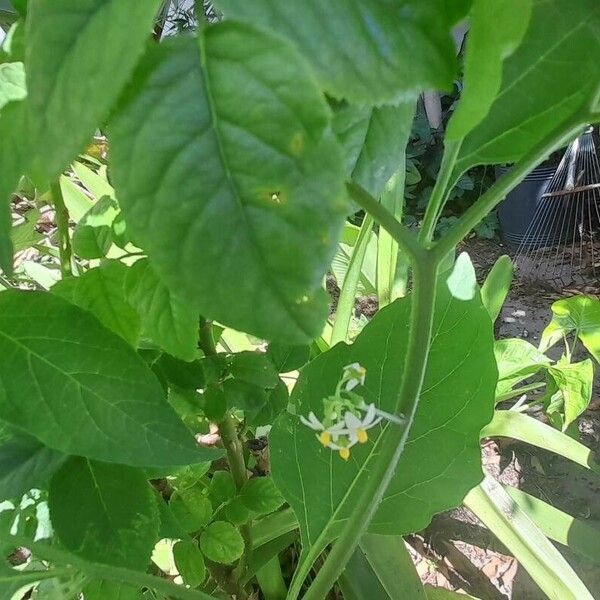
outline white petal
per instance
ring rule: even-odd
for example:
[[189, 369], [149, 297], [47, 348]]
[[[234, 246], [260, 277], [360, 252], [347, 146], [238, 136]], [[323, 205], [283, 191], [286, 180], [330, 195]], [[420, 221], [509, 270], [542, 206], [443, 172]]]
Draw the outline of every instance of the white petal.
[[345, 387], [346, 391], [350, 391], [359, 385], [360, 381], [358, 379], [354, 378], [352, 379], [351, 379], [347, 382]]
[[355, 362], [343, 367], [344, 372], [345, 371], [352, 370], [356, 370], [361, 368], [361, 365], [357, 362]]
[[307, 420], [304, 416], [300, 416], [300, 419], [303, 424], [316, 431], [322, 431], [324, 428], [322, 424], [317, 419], [313, 412], [310, 412]]
[[368, 407], [364, 421], [367, 422], [372, 422], [376, 415], [376, 408], [375, 406], [372, 402]]
[[349, 410], [345, 415], [345, 421], [347, 426], [349, 430], [354, 430], [358, 429], [362, 427], [362, 421], [351, 412]]

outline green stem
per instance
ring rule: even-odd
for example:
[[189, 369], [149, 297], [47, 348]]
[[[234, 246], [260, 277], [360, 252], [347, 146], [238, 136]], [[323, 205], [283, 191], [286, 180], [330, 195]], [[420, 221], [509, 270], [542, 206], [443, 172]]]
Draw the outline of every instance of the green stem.
[[374, 220], [372, 216], [367, 213], [362, 223], [358, 237], [351, 256], [340, 294], [337, 306], [334, 325], [332, 330], [331, 341], [332, 346], [339, 342], [346, 341], [353, 311], [362, 268], [373, 228]]
[[546, 385], [544, 382], [539, 382], [537, 383], [533, 383], [498, 395], [495, 399], [496, 403], [504, 402], [511, 399], [524, 394], [530, 391], [533, 391], [542, 388]]
[[287, 595], [287, 588], [283, 576], [278, 556], [276, 555], [261, 568], [256, 573], [257, 580], [263, 594], [265, 600], [284, 600]]
[[448, 194], [454, 182], [454, 169], [462, 141], [457, 142], [449, 141], [446, 144], [439, 172], [427, 206], [423, 222], [418, 239], [424, 244], [428, 244], [432, 241], [435, 231], [435, 227], [447, 199]]
[[[404, 425], [388, 424], [382, 434], [381, 449], [374, 462], [367, 478], [363, 482], [362, 492], [354, 505], [350, 516], [344, 525], [340, 535], [320, 570], [304, 596], [304, 600], [323, 600], [347, 564], [376, 511], [393, 476], [402, 452], [415, 415], [424, 378], [430, 345], [436, 293], [437, 264], [429, 253], [413, 267], [413, 292], [411, 304], [411, 327], [404, 367], [404, 377], [396, 402], [396, 414], [404, 414], [405, 420]], [[295, 585], [295, 592], [303, 582], [299, 581]], [[295, 598], [291, 589], [288, 597]]]
[[518, 162], [477, 200], [462, 216], [456, 224], [433, 248], [436, 256], [439, 260], [455, 248], [455, 247], [519, 182], [523, 180], [526, 175], [539, 164], [554, 150], [572, 139], [586, 124], [578, 118], [554, 130], [546, 136], [522, 159]]
[[72, 255], [71, 244], [69, 230], [69, 214], [63, 198], [59, 181], [50, 184], [50, 189], [54, 205], [58, 232], [58, 240], [59, 256], [61, 273], [63, 278], [69, 277], [73, 274], [71, 265]]
[[397, 221], [395, 217], [361, 186], [354, 182], [348, 182], [346, 186], [351, 198], [367, 212], [372, 215], [377, 222], [388, 231], [398, 244], [398, 246], [412, 258], [414, 262], [425, 259], [426, 253], [425, 249], [419, 244], [416, 236], [406, 227]]

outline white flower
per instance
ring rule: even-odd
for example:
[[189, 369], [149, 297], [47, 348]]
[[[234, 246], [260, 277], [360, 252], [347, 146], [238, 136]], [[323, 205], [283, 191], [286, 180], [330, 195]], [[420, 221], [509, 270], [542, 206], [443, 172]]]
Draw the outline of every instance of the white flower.
[[301, 423], [318, 432], [316, 436], [322, 445], [326, 447], [332, 447], [332, 443], [338, 440], [340, 436], [345, 434], [345, 422], [341, 421], [326, 428], [321, 421], [318, 420], [313, 411], [311, 411], [307, 418], [300, 416]]
[[362, 420], [350, 411], [346, 412], [344, 419], [349, 438], [352, 445], [357, 442], [362, 443], [366, 443], [368, 440], [367, 430], [379, 424], [383, 417], [377, 415], [377, 410], [374, 404], [370, 404], [367, 408], [366, 413]]
[[347, 379], [345, 387], [346, 391], [350, 391], [359, 385], [364, 385], [366, 374], [366, 369], [357, 362], [348, 365], [344, 367], [344, 379]]

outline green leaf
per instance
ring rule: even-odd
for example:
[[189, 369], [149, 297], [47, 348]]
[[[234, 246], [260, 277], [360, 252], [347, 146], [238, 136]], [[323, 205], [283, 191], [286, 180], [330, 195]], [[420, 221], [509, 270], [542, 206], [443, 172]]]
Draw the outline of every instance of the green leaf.
[[566, 561], [559, 552], [497, 482], [487, 475], [484, 482], [472, 490], [465, 499], [465, 504], [496, 536], [508, 549], [539, 586], [549, 597], [563, 600], [594, 600], [589, 592]]
[[73, 233], [73, 251], [82, 258], [89, 259], [102, 258], [106, 256], [112, 244], [112, 224], [118, 212], [118, 206], [115, 200], [107, 196], [103, 196], [88, 210], [77, 224]]
[[[533, 0], [533, 8], [527, 30], [519, 47], [504, 63], [500, 88], [486, 116], [466, 137], [461, 147], [456, 170], [462, 172], [474, 165], [515, 162], [553, 131], [577, 120], [584, 126], [590, 118], [593, 102], [597, 99], [600, 76], [600, 61], [596, 60], [600, 52], [600, 5], [594, 0]], [[483, 34], [489, 37], [489, 28]]]
[[480, 600], [479, 598], [465, 593], [452, 591], [445, 588], [429, 585], [425, 585], [424, 588], [427, 600]]
[[537, 373], [543, 368], [547, 368], [551, 360], [531, 344], [525, 340], [518, 338], [510, 338], [496, 341], [494, 345], [494, 351], [499, 373], [498, 379], [497, 394], [501, 394], [511, 389], [517, 383]]
[[38, 153], [36, 169], [50, 178], [61, 172], [82, 149], [105, 119], [142, 54], [160, 4], [161, 0], [146, 0], [131, 4], [116, 0], [37, 0], [31, 4], [27, 17], [27, 40], [26, 67], [29, 92], [28, 104], [33, 137], [37, 144], [52, 151]]
[[323, 88], [334, 97], [360, 103], [395, 103], [401, 100], [414, 99], [425, 89], [450, 89], [457, 69], [454, 44], [450, 34], [452, 27], [465, 13], [469, 3], [464, 1], [449, 3], [438, 0], [426, 1], [410, 0], [366, 2], [362, 0], [330, 0], [326, 3], [316, 0], [278, 2], [277, 0], [218, 0], [214, 3], [222, 9], [226, 17], [248, 21], [265, 27], [292, 40], [312, 65]]
[[158, 381], [141, 357], [119, 337], [106, 329], [89, 313], [52, 294], [9, 290], [0, 294], [0, 355], [4, 357], [0, 364], [0, 418], [36, 437], [49, 447], [65, 453], [136, 466], [162, 466], [181, 465], [214, 459], [215, 451], [198, 448], [193, 438], [168, 404]]
[[249, 480], [245, 483], [240, 492], [240, 498], [243, 504], [249, 509], [259, 515], [265, 515], [271, 513], [280, 508], [284, 501], [282, 496], [271, 477], [257, 477]]
[[202, 533], [199, 540], [201, 550], [208, 559], [218, 563], [229, 564], [240, 558], [244, 550], [244, 542], [240, 533], [232, 524], [224, 521], [215, 521], [208, 526]]
[[[457, 301], [441, 286], [434, 319], [434, 336], [420, 404], [403, 455], [381, 505], [370, 526], [370, 532], [390, 535], [417, 531], [428, 524], [433, 514], [459, 504], [467, 490], [481, 480], [479, 432], [492, 416], [496, 370], [493, 354], [492, 324], [478, 296], [467, 302]], [[353, 447], [350, 459], [345, 463], [336, 453], [320, 446], [312, 430], [300, 423], [298, 416], [285, 413], [276, 421], [270, 434], [271, 465], [275, 483], [294, 510], [300, 522], [304, 546], [320, 548], [330, 541], [347, 518], [364, 479], [370, 472], [370, 459], [377, 454], [382, 426], [369, 430], [371, 442]], [[367, 371], [365, 386], [359, 389], [366, 401], [388, 411], [393, 410], [403, 373], [402, 368], [407, 344], [410, 301], [408, 297], [396, 301], [380, 311], [364, 329], [352, 345], [339, 344], [304, 367], [291, 398], [295, 415], [307, 415], [311, 410], [322, 416], [322, 400], [333, 393], [345, 365], [358, 361]]]
[[23, 63], [18, 62], [0, 64], [0, 110], [9, 102], [22, 100], [27, 97], [27, 92], [25, 84], [25, 75]]
[[155, 363], [160, 372], [168, 382], [182, 389], [196, 390], [205, 386], [205, 378], [201, 360], [195, 360], [191, 362], [187, 362], [173, 357], [168, 354], [162, 354]]
[[343, 148], [348, 174], [374, 197], [379, 197], [389, 179], [398, 169], [404, 161], [404, 153], [411, 129], [415, 106], [414, 101], [406, 101], [394, 106], [384, 106], [378, 107], [345, 105], [336, 112], [333, 121], [333, 128]]
[[346, 567], [339, 578], [338, 583], [343, 594], [344, 600], [363, 600], [368, 597], [371, 600], [390, 600], [388, 594], [361, 550], [357, 548], [346, 565]]
[[79, 277], [71, 277], [63, 279], [52, 287], [52, 293], [90, 312], [106, 327], [119, 335], [133, 346], [137, 348], [140, 332], [140, 320], [137, 313], [126, 300], [124, 287], [128, 269], [125, 265], [117, 261], [108, 261], [97, 267], [89, 270]]
[[3, 443], [0, 447], [0, 501], [10, 499], [20, 498], [26, 492], [35, 487], [39, 488], [45, 485], [52, 474], [63, 464], [67, 457], [65, 455], [48, 448], [33, 438], [27, 436], [19, 435]]
[[230, 372], [233, 377], [241, 381], [261, 387], [271, 389], [275, 387], [279, 380], [278, 373], [271, 360], [267, 357], [265, 353], [252, 351], [245, 351], [231, 355], [227, 360]]
[[[304, 343], [319, 335], [327, 313], [327, 296], [321, 288], [321, 279], [329, 265], [347, 206], [341, 154], [329, 126], [329, 110], [299, 56], [283, 42], [244, 25], [227, 23], [203, 29], [198, 40], [183, 37], [151, 47], [139, 68], [111, 127], [111, 169], [117, 193], [133, 242], [147, 250], [157, 274], [205, 315], [226, 325], [269, 339], [279, 338], [291, 343]], [[236, 99], [240, 89], [245, 90], [243, 107]], [[232, 298], [253, 299], [249, 302], [232, 302]], [[177, 211], [172, 209], [177, 196]]]
[[486, 0], [474, 0], [470, 15], [470, 23], [467, 40], [467, 48], [465, 56], [463, 91], [459, 102], [448, 125], [445, 139], [454, 140], [462, 138], [484, 119], [497, 96], [502, 80], [503, 61], [515, 52], [522, 40], [527, 28], [531, 14], [533, 0], [497, 0], [493, 2]]
[[542, 334], [540, 345], [540, 351], [544, 352], [572, 332], [578, 337], [597, 362], [600, 362], [600, 300], [587, 296], [575, 296], [552, 303], [553, 318]]
[[61, 175], [59, 179], [59, 183], [64, 202], [68, 210], [70, 218], [77, 224], [82, 220], [87, 213], [93, 208], [94, 203], [89, 196], [85, 193], [84, 189], [68, 177]]
[[210, 486], [210, 493], [211, 497], [217, 505], [225, 503], [232, 499], [236, 493], [236, 487], [232, 476], [229, 471], [216, 471], [213, 475]]
[[144, 597], [139, 589], [128, 585], [104, 580], [95, 580], [85, 587], [84, 592], [84, 596], [85, 600], [142, 600]]
[[596, 522], [589, 522], [582, 519], [578, 519], [523, 491], [512, 487], [505, 487], [509, 495], [517, 503], [521, 510], [529, 516], [547, 537], [564, 545], [592, 561], [598, 564], [600, 559], [600, 528]]
[[194, 532], [200, 529], [210, 522], [213, 510], [210, 500], [204, 495], [201, 487], [192, 487], [177, 491], [173, 495], [170, 500], [169, 506], [175, 518], [184, 530], [189, 533]]
[[97, 462], [73, 456], [52, 478], [49, 494], [50, 515], [53, 527], [60, 541], [66, 548], [87, 560], [145, 570], [155, 543], [158, 539], [159, 519], [157, 506], [151, 489], [142, 471], [134, 468]]
[[474, 298], [478, 289], [475, 271], [474, 267], [469, 256], [466, 252], [462, 252], [457, 258], [450, 274], [446, 279], [446, 284], [452, 296], [457, 299], [465, 301]]
[[177, 569], [185, 584], [193, 588], [199, 586], [204, 580], [206, 576], [206, 570], [203, 556], [195, 542], [189, 541], [179, 541], [173, 547], [173, 556]]
[[531, 444], [548, 451], [554, 452], [580, 465], [600, 474], [600, 465], [596, 460], [593, 452], [583, 445], [567, 435], [529, 416], [518, 412], [507, 410], [499, 410], [495, 412], [493, 420], [481, 430], [481, 437], [510, 437]]
[[310, 357], [310, 345], [291, 345], [274, 342], [268, 345], [266, 355], [273, 363], [278, 373], [286, 373], [300, 369], [303, 365], [307, 363]]
[[40, 213], [38, 209], [31, 209], [24, 214], [25, 221], [13, 227], [10, 234], [15, 253], [29, 248], [44, 239], [44, 236], [36, 231], [36, 226], [40, 216]]
[[227, 407], [232, 410], [238, 409], [244, 411], [246, 417], [250, 422], [261, 412], [267, 403], [269, 398], [268, 391], [261, 387], [236, 379], [228, 379], [224, 381], [222, 386], [225, 397]]
[[576, 363], [564, 363], [560, 362], [555, 365], [548, 368], [548, 372], [555, 382], [562, 395], [563, 402], [564, 420], [561, 430], [565, 431], [572, 422], [587, 409], [592, 397], [594, 374], [593, 362], [589, 359]]
[[244, 505], [239, 497], [236, 497], [226, 505], [225, 512], [228, 521], [237, 526], [247, 523], [253, 516], [253, 513]]
[[127, 299], [140, 315], [143, 329], [146, 335], [165, 350], [169, 354], [185, 361], [193, 361], [198, 355], [198, 311], [181, 299], [177, 293], [169, 289], [159, 278], [147, 259], [143, 259], [135, 263], [129, 270], [126, 281], [126, 287]]
[[227, 398], [222, 388], [217, 385], [209, 385], [203, 390], [204, 410], [205, 415], [210, 421], [217, 422], [223, 419], [227, 409]]
[[502, 307], [510, 289], [513, 277], [513, 265], [512, 261], [508, 255], [502, 255], [496, 261], [487, 276], [481, 288], [482, 301], [489, 313], [492, 320], [494, 323], [500, 314]]
[[78, 178], [88, 191], [98, 200], [106, 196], [114, 200], [116, 200], [114, 189], [110, 184], [106, 178], [106, 174], [104, 171], [104, 176], [102, 175], [103, 171], [97, 173], [80, 162], [77, 161], [72, 164], [72, 168]]
[[280, 380], [274, 389], [269, 391], [268, 399], [261, 409], [248, 420], [249, 424], [256, 427], [261, 426], [272, 425], [277, 416], [287, 407], [289, 396], [288, 388], [282, 380]]

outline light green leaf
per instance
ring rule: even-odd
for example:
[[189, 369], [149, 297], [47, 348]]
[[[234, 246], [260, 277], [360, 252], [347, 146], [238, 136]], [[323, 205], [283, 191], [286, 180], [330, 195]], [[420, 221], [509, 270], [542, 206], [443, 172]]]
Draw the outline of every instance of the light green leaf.
[[88, 191], [98, 200], [106, 196], [116, 201], [114, 189], [103, 175], [95, 172], [81, 162], [76, 161], [72, 164], [72, 168], [78, 178]]
[[481, 430], [481, 437], [510, 437], [558, 454], [574, 462], [595, 472], [600, 474], [600, 466], [594, 457], [594, 453], [576, 440], [530, 416], [510, 410], [499, 410], [495, 412], [493, 420]]
[[555, 382], [562, 395], [564, 418], [562, 429], [564, 432], [572, 422], [587, 409], [592, 397], [594, 373], [593, 362], [589, 359], [576, 363], [558, 363], [548, 368], [548, 372]]
[[472, 490], [465, 499], [465, 504], [496, 536], [509, 550], [551, 600], [594, 600], [589, 592], [573, 570], [559, 552], [497, 482], [487, 475], [484, 482]]
[[64, 202], [68, 210], [70, 218], [77, 224], [94, 206], [92, 199], [86, 194], [82, 187], [66, 176], [61, 175], [59, 179], [59, 183]]
[[499, 91], [502, 79], [503, 61], [515, 52], [522, 40], [529, 23], [533, 0], [475, 0], [471, 10], [464, 69], [464, 89], [457, 107], [453, 113], [447, 128], [446, 139], [455, 140], [462, 138], [485, 118]]
[[22, 100], [26, 98], [27, 94], [25, 83], [25, 74], [22, 62], [18, 62], [0, 64], [0, 110], [9, 102]]
[[[471, 486], [480, 480], [479, 431], [492, 417], [496, 370], [492, 348], [492, 324], [479, 298], [464, 302], [452, 298], [447, 289], [441, 288], [436, 306], [433, 341], [421, 399], [414, 424], [395, 475], [370, 526], [370, 532], [390, 535], [416, 531], [426, 526], [434, 514], [458, 504]], [[300, 523], [304, 547], [322, 547], [331, 540], [347, 518], [363, 480], [370, 472], [370, 459], [377, 454], [382, 426], [369, 430], [369, 443], [352, 447], [351, 459], [345, 462], [334, 452], [321, 446], [315, 438], [315, 432], [300, 423], [298, 417], [285, 412], [275, 423], [270, 435], [271, 466], [275, 483], [295, 511]], [[367, 403], [372, 402], [384, 410], [392, 411], [403, 374], [402, 369], [407, 344], [410, 302], [409, 297], [397, 301], [380, 311], [364, 329], [352, 345], [339, 344], [304, 367], [291, 398], [296, 415], [307, 415], [311, 410], [322, 416], [322, 399], [333, 393], [345, 365], [358, 361], [367, 371], [365, 386], [359, 390]]]
[[427, 600], [480, 600], [479, 598], [462, 592], [456, 592], [440, 587], [429, 585], [425, 585], [424, 588]]
[[39, 488], [46, 484], [49, 478], [63, 463], [67, 457], [63, 454], [50, 449], [33, 438], [19, 435], [3, 443], [0, 447], [0, 501], [19, 498], [26, 492], [35, 487]]
[[26, 68], [29, 91], [29, 111], [34, 141], [49, 151], [38, 153], [36, 169], [50, 178], [61, 172], [82, 149], [105, 119], [140, 57], [151, 31], [161, 0], [146, 0], [130, 3], [119, 0], [38, 0], [32, 2], [27, 17], [27, 37]]
[[377, 107], [345, 105], [334, 114], [333, 127], [343, 148], [348, 174], [374, 197], [379, 198], [387, 182], [405, 160], [404, 154], [411, 128], [415, 107], [414, 101], [406, 101], [394, 106]]
[[494, 345], [494, 351], [499, 373], [497, 390], [497, 394], [501, 394], [513, 388], [515, 384], [537, 373], [543, 368], [547, 368], [551, 360], [531, 344], [525, 340], [518, 338], [511, 338], [509, 339], [497, 340]]
[[84, 458], [72, 457], [52, 478], [49, 493], [49, 505], [52, 524], [58, 538], [66, 548], [85, 559], [102, 563], [145, 570], [158, 537], [159, 522], [158, 509], [150, 486], [141, 470], [123, 466], [90, 461]]
[[230, 523], [223, 521], [215, 521], [204, 530], [200, 536], [200, 547], [205, 556], [210, 560], [218, 563], [229, 564], [240, 558], [244, 550], [244, 542], [238, 530]]
[[513, 277], [513, 266], [512, 261], [508, 255], [502, 255], [496, 261], [487, 276], [481, 288], [482, 301], [490, 314], [492, 321], [496, 321], [501, 311], [502, 307], [510, 289]]
[[249, 509], [259, 515], [265, 515], [271, 513], [280, 508], [284, 501], [283, 497], [275, 485], [271, 477], [257, 477], [249, 480], [245, 483], [240, 492], [240, 498], [243, 504]]
[[464, 301], [470, 300], [474, 298], [478, 290], [475, 271], [474, 267], [469, 256], [466, 252], [462, 252], [457, 258], [451, 272], [446, 280], [447, 287], [454, 298]]
[[144, 597], [139, 589], [128, 585], [104, 580], [96, 580], [89, 584], [84, 590], [84, 596], [85, 600], [143, 600]]
[[456, 60], [454, 43], [450, 35], [452, 27], [465, 13], [469, 3], [461, 0], [456, 2], [408, 0], [366, 2], [362, 0], [307, 0], [302, 2], [269, 0], [218, 0], [214, 3], [223, 10], [226, 18], [245, 20], [265, 27], [292, 40], [312, 65], [323, 88], [332, 96], [358, 103], [381, 104], [416, 98], [424, 89], [449, 89], [455, 76]]
[[144, 333], [169, 354], [185, 361], [193, 361], [198, 355], [198, 311], [181, 299], [177, 293], [166, 286], [157, 275], [147, 259], [143, 259], [136, 262], [128, 271], [125, 288], [128, 302], [136, 309], [140, 316]]
[[600, 557], [600, 528], [597, 523], [575, 518], [547, 503], [521, 490], [511, 487], [505, 487], [506, 491], [525, 513], [532, 519], [545, 535], [598, 564]]
[[117, 261], [108, 261], [97, 267], [89, 270], [79, 277], [69, 277], [60, 281], [52, 287], [52, 293], [90, 312], [106, 327], [119, 335], [133, 346], [137, 348], [140, 332], [140, 320], [137, 313], [126, 300], [124, 287], [128, 269], [125, 265]]
[[499, 91], [485, 118], [466, 136], [461, 148], [456, 168], [460, 173], [477, 164], [496, 164], [516, 161], [535, 146], [539, 140], [576, 119], [584, 126], [590, 118], [592, 103], [597, 97], [600, 77], [600, 61], [596, 60], [600, 53], [600, 6], [596, 0], [533, 0], [533, 9], [527, 30], [519, 47], [505, 62]]
[[600, 300], [587, 296], [574, 296], [554, 302], [552, 308], [553, 318], [542, 334], [540, 345], [540, 350], [544, 352], [572, 332], [578, 337], [597, 362], [600, 362]]
[[191, 541], [179, 541], [173, 547], [173, 555], [177, 569], [185, 584], [193, 588], [199, 586], [204, 580], [206, 576], [206, 570], [203, 556], [195, 542]]
[[86, 212], [77, 224], [73, 233], [72, 243], [74, 252], [82, 258], [89, 259], [102, 258], [106, 256], [112, 244], [112, 224], [118, 213], [118, 206], [114, 200], [108, 196], [103, 196]]
[[106, 329], [89, 313], [52, 294], [9, 290], [0, 294], [0, 355], [4, 357], [0, 364], [0, 418], [36, 437], [49, 447], [65, 453], [136, 466], [162, 466], [185, 465], [215, 458], [215, 451], [198, 448], [193, 438], [168, 404], [161, 387], [155, 376], [133, 349], [119, 337]]
[[226, 503], [234, 497], [236, 493], [236, 487], [232, 476], [229, 471], [223, 471], [219, 470], [214, 473], [210, 485], [210, 494], [212, 499], [218, 504]]
[[[327, 311], [327, 297], [320, 284], [331, 259], [347, 205], [343, 179], [342, 155], [329, 128], [330, 114], [324, 101], [297, 53], [279, 40], [241, 24], [226, 23], [201, 30], [199, 39], [181, 38], [151, 47], [139, 68], [110, 129], [112, 176], [132, 240], [148, 252], [154, 268], [170, 287], [177, 290], [204, 315], [222, 323], [269, 339], [280, 338], [293, 343], [306, 342], [320, 333]], [[231, 302], [234, 297], [252, 298], [252, 302]], [[238, 100], [239, 89], [245, 90], [243, 107]], [[177, 211], [173, 211], [173, 200], [177, 197]]]
[[18, 252], [29, 248], [40, 241], [44, 239], [44, 236], [36, 231], [36, 227], [40, 214], [39, 209], [31, 209], [24, 214], [25, 221], [13, 227], [10, 234], [15, 252]]

